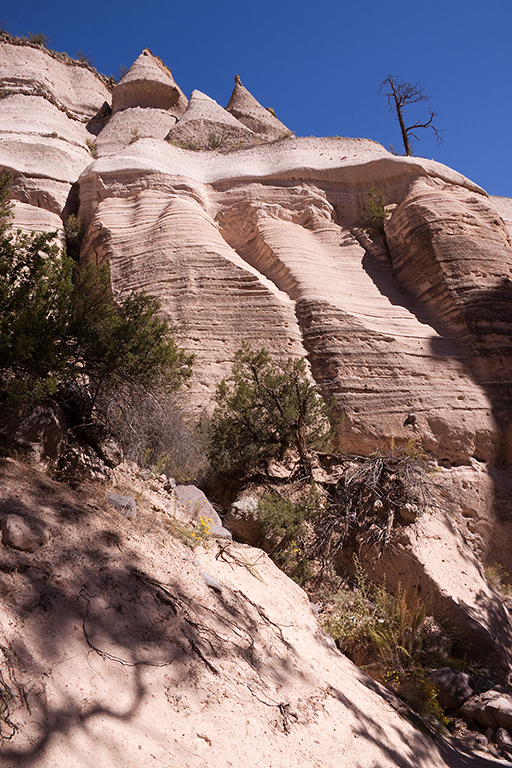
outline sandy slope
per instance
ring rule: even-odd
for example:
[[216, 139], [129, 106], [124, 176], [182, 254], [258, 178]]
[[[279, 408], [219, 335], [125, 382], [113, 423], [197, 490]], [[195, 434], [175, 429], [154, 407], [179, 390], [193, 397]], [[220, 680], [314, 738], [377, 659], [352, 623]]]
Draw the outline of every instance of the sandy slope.
[[[399, 711], [397, 701], [338, 652], [320, 630], [303, 591], [281, 573], [260, 550], [238, 545], [224, 549], [214, 542], [192, 551], [171, 534], [164, 500], [149, 492], [138, 494], [139, 513], [135, 521], [127, 521], [105, 505], [105, 487], [92, 485], [77, 492], [53, 481], [35, 469], [4, 458], [1, 462], [1, 512], [13, 511], [42, 519], [51, 533], [51, 541], [32, 555], [0, 547], [1, 630], [1, 673], [14, 694], [9, 719], [19, 727], [13, 737], [0, 743], [1, 765], [46, 768], [90, 766], [138, 768], [157, 766], [286, 768], [290, 765], [354, 768], [486, 766], [487, 760], [460, 756], [447, 745], [424, 736]], [[223, 587], [220, 595], [205, 585], [202, 569], [216, 577]], [[125, 473], [117, 490], [127, 490]]]

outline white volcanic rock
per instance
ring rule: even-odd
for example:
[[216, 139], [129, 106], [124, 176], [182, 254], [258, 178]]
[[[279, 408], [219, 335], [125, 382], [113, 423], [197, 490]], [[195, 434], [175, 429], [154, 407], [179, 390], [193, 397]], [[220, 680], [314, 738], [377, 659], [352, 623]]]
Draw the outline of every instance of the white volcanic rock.
[[[72, 186], [92, 159], [87, 142], [93, 143], [94, 137], [86, 125], [98, 112], [104, 103], [110, 101], [110, 93], [101, 79], [86, 67], [66, 59], [61, 60], [37, 47], [0, 41], [0, 87], [7, 93], [0, 101], [0, 168], [13, 174], [12, 197], [22, 203], [48, 211], [47, 217], [41, 210], [34, 210], [32, 228], [48, 231], [57, 229], [55, 215], [61, 215], [67, 204]], [[17, 207], [15, 213], [21, 217], [14, 222], [26, 230], [30, 226], [31, 212], [22, 205]]]
[[96, 143], [97, 156], [113, 155], [142, 138], [151, 138], [164, 139], [175, 124], [177, 119], [170, 111], [160, 109], [136, 106], [138, 107], [128, 107], [113, 114], [99, 134]]
[[112, 101], [112, 108], [113, 114], [129, 107], [148, 107], [165, 110], [176, 116], [183, 114], [187, 105], [187, 100], [180, 88], [175, 82], [170, 71], [159, 58], [153, 55], [149, 49], [145, 49], [114, 89]]
[[86, 123], [95, 116], [105, 102], [110, 103], [111, 97], [109, 90], [99, 77], [78, 62], [58, 59], [49, 55], [45, 50], [35, 46], [14, 44], [0, 40], [0, 87], [16, 93], [43, 97], [63, 111], [69, 117]]
[[[98, 173], [143, 174], [149, 171], [179, 175], [209, 184], [240, 180], [254, 180], [259, 182], [299, 180], [303, 182], [345, 184], [350, 185], [346, 190], [340, 189], [344, 203], [349, 209], [353, 223], [359, 222], [364, 198], [372, 184], [384, 187], [400, 199], [413, 179], [419, 176], [428, 176], [484, 194], [483, 190], [461, 174], [435, 161], [419, 158], [393, 156], [375, 141], [364, 139], [292, 137], [270, 144], [261, 144], [227, 152], [198, 152], [186, 151], [160, 141], [148, 139], [138, 141], [112, 157], [100, 159], [94, 168]], [[203, 100], [198, 98], [198, 113]], [[179, 127], [180, 120], [173, 131]]]
[[207, 149], [230, 148], [237, 145], [251, 144], [258, 141], [258, 137], [212, 99], [196, 89], [192, 94], [186, 110], [184, 114], [170, 131], [167, 138], [172, 141], [194, 144], [196, 149]]
[[290, 135], [289, 129], [282, 123], [267, 109], [262, 106], [242, 84], [239, 79], [235, 79], [235, 85], [228, 104], [225, 109], [254, 132], [265, 136], [270, 139], [277, 139], [286, 137]]
[[133, 179], [133, 187], [127, 178], [120, 198], [114, 191], [113, 182], [119, 193], [119, 177], [101, 177], [89, 172], [82, 180], [84, 198], [91, 206], [95, 199], [99, 201], [87, 233], [84, 253], [97, 261], [110, 260], [114, 295], [123, 296], [136, 286], [157, 297], [173, 325], [188, 328], [183, 341], [197, 356], [196, 374], [190, 387], [196, 403], [200, 408], [210, 401], [215, 386], [228, 372], [236, 351], [244, 341], [257, 345], [264, 345], [277, 355], [304, 354], [294, 313], [294, 305], [290, 298], [239, 256], [226, 242], [208, 211], [210, 190], [202, 185], [186, 183], [183, 179], [157, 175]]
[[502, 219], [489, 199], [460, 188], [446, 188], [432, 180], [420, 179], [415, 182], [386, 225], [386, 233], [395, 273], [405, 288], [430, 310], [439, 323], [455, 335], [470, 355], [469, 364], [476, 380], [486, 392], [495, 417], [505, 433], [504, 452], [495, 457], [500, 462], [505, 456], [508, 462], [512, 454], [509, 434], [512, 428], [512, 371], [502, 362], [512, 354], [512, 246]]
[[[12, 105], [6, 104], [0, 164], [15, 171], [14, 195], [22, 225], [30, 224], [30, 205], [50, 213], [33, 216], [38, 228], [47, 228], [72, 205], [75, 181], [79, 180], [80, 212], [85, 231], [82, 258], [100, 263], [109, 259], [115, 298], [141, 288], [160, 299], [163, 312], [180, 334], [178, 341], [197, 355], [189, 393], [198, 410], [211, 405], [214, 388], [229, 371], [241, 341], [267, 348], [279, 359], [307, 353], [313, 376], [326, 394], [333, 394], [343, 417], [338, 436], [340, 449], [368, 455], [383, 446], [405, 446], [411, 439], [445, 466], [444, 481], [453, 493], [442, 526], [434, 515], [425, 518], [420, 545], [405, 533], [401, 564], [388, 563], [396, 575], [409, 568], [420, 586], [438, 585], [445, 606], [451, 603], [455, 614], [481, 625], [486, 639], [503, 618], [505, 638], [509, 621], [477, 572], [475, 553], [492, 559], [494, 534], [499, 537], [499, 555], [510, 558], [512, 494], [509, 466], [498, 468], [492, 462], [510, 459], [504, 447], [512, 443], [507, 413], [512, 413], [509, 366], [510, 247], [502, 220], [482, 189], [453, 170], [428, 159], [393, 157], [381, 145], [365, 139], [285, 139], [268, 143], [208, 97], [195, 92], [187, 110], [170, 132], [177, 140], [207, 147], [212, 134], [223, 143], [220, 152], [192, 152], [162, 140], [164, 125], [183, 105], [169, 72], [147, 52], [118, 87], [116, 112], [109, 123], [96, 121], [88, 130], [103, 128], [97, 142], [102, 157], [94, 161], [61, 120], [73, 112], [38, 108], [44, 130], [38, 133], [25, 116], [20, 134], [12, 134]], [[369, 187], [381, 187], [393, 214], [387, 226], [391, 257], [361, 232], [361, 211]], [[153, 87], [153, 106], [143, 103], [145, 69]], [[228, 148], [239, 140], [262, 143], [235, 151]], [[452, 578], [449, 567], [434, 565], [452, 560], [460, 575]], [[415, 425], [403, 423], [412, 410], [416, 414]], [[178, 98], [172, 107], [157, 99]]]

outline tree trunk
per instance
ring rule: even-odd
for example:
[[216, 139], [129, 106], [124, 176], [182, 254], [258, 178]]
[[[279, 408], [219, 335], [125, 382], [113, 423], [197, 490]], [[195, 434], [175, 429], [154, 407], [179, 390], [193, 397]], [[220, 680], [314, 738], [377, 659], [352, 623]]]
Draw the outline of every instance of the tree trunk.
[[402, 135], [403, 142], [406, 156], [411, 156], [412, 152], [407, 133], [403, 119], [400, 105], [397, 97], [394, 92], [394, 97], [397, 114], [398, 119]]

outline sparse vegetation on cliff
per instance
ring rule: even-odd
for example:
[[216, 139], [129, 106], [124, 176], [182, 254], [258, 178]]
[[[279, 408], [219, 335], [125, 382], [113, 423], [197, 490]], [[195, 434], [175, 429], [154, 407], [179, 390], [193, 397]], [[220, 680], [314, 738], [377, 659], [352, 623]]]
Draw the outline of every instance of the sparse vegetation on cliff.
[[169, 334], [168, 324], [158, 317], [159, 303], [142, 292], [133, 292], [119, 305], [112, 300], [108, 267], [99, 269], [92, 265], [81, 269], [55, 242], [56, 233], [30, 234], [12, 231], [10, 206], [7, 200], [11, 179], [6, 174], [0, 178], [0, 385], [3, 395], [17, 405], [33, 404], [64, 390], [72, 390], [75, 403], [79, 400], [82, 419], [89, 419], [96, 405], [107, 395], [122, 397], [123, 390], [173, 391], [191, 374], [192, 356], [179, 349]]
[[274, 362], [265, 348], [255, 351], [244, 345], [236, 353], [231, 376], [228, 382], [223, 379], [216, 392], [216, 407], [207, 428], [209, 458], [216, 470], [228, 474], [243, 476], [272, 458], [280, 457], [290, 448], [297, 450], [304, 472], [309, 475], [310, 467], [308, 451], [325, 445], [331, 435], [331, 425], [329, 419], [329, 410], [316, 385], [312, 383], [307, 374], [306, 360], [298, 358], [290, 358], [284, 363]]
[[369, 190], [363, 204], [363, 213], [361, 218], [366, 230], [370, 236], [375, 233], [383, 233], [384, 229], [384, 221], [389, 217], [385, 207], [385, 197], [383, 192], [374, 185]]

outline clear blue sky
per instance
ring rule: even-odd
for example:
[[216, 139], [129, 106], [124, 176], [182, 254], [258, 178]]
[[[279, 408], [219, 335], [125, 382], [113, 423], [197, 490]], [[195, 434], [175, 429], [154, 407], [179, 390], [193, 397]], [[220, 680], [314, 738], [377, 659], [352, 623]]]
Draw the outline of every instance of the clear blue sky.
[[[109, 75], [131, 65], [145, 46], [162, 58], [187, 96], [197, 87], [225, 107], [232, 90], [234, 73], [263, 105], [273, 107], [281, 120], [298, 135], [335, 135], [370, 138], [402, 152], [398, 123], [386, 110], [385, 98], [377, 94], [380, 83], [389, 73], [424, 85], [438, 116], [436, 125], [446, 129], [440, 148], [430, 131], [422, 131], [414, 153], [446, 163], [484, 187], [491, 194], [512, 197], [512, 0], [315, 0], [259, 0], [255, 2], [227, 0], [112, 0], [77, 2], [70, 0], [10, 0], [0, 9], [0, 16], [7, 31], [18, 36], [42, 32], [50, 37], [50, 47], [74, 55], [80, 49], [99, 71]], [[407, 117], [417, 116], [412, 107]]]

